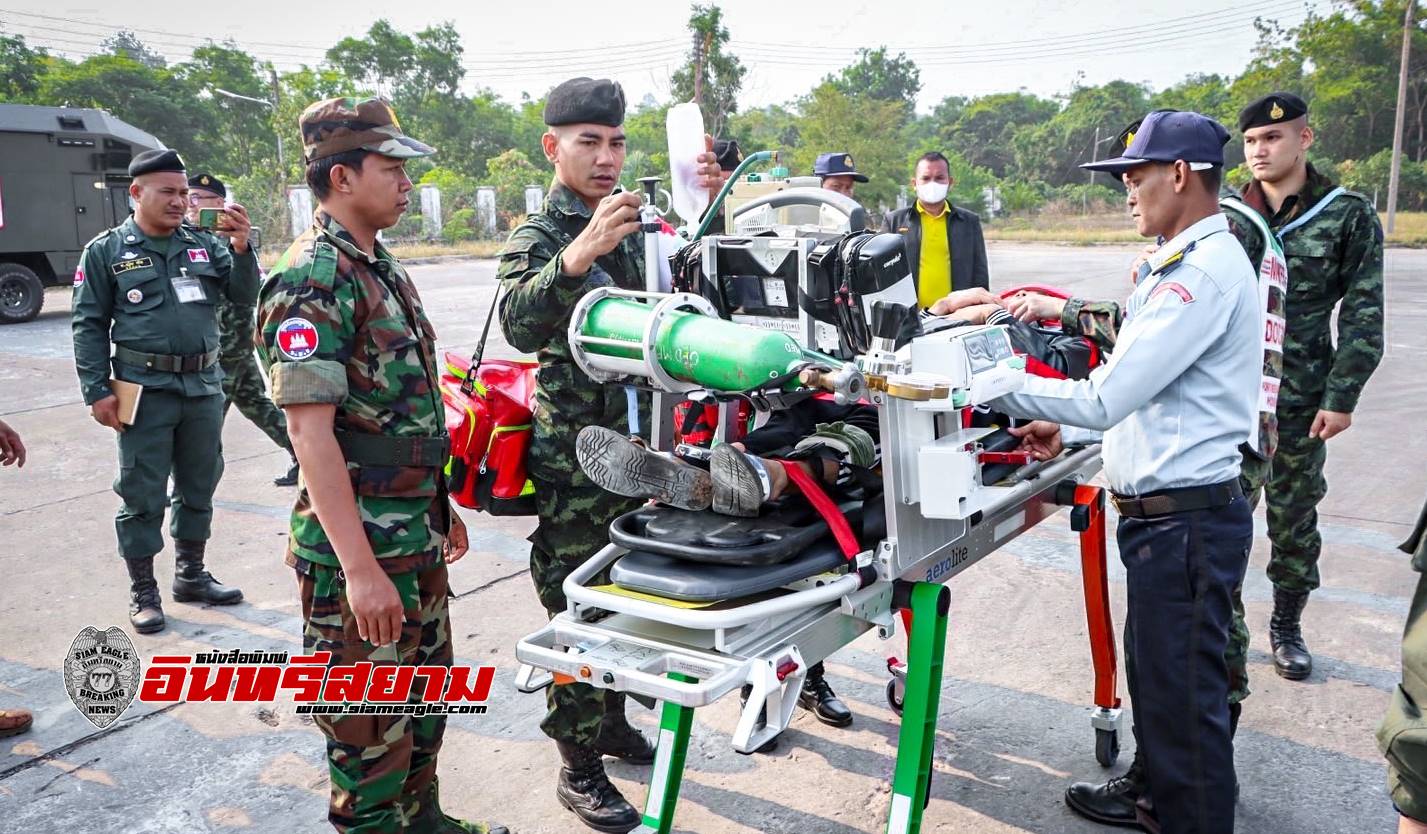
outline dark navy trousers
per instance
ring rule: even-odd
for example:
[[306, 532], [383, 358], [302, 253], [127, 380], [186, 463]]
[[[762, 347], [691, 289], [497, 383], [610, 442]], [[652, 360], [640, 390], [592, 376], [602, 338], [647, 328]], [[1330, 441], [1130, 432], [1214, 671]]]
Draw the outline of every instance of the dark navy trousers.
[[1121, 518], [1117, 532], [1120, 554], [1127, 571], [1128, 609], [1124, 640], [1136, 738], [1146, 764], [1150, 795], [1164, 834], [1232, 834], [1234, 827], [1235, 776], [1228, 710], [1229, 676], [1224, 654], [1233, 617], [1232, 592], [1244, 579], [1253, 533], [1251, 508], [1241, 495], [1225, 506], [1142, 518]]

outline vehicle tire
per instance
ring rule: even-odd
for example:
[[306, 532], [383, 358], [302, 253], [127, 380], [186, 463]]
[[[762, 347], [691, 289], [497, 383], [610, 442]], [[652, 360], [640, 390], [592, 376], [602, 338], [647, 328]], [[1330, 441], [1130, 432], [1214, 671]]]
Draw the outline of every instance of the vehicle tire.
[[44, 286], [38, 276], [26, 266], [16, 263], [0, 263], [0, 324], [10, 324], [24, 322], [34, 319], [40, 313], [44, 300]]

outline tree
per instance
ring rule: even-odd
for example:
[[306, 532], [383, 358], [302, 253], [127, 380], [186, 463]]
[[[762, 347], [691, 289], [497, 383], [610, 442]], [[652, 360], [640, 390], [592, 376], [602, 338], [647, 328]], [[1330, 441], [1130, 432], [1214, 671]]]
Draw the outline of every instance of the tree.
[[879, 203], [891, 205], [909, 171], [905, 138], [902, 128], [905, 103], [901, 101], [856, 98], [848, 95], [831, 82], [824, 82], [803, 102], [799, 124], [799, 145], [790, 153], [793, 173], [808, 174], [817, 155], [822, 152], [844, 151], [854, 156], [859, 171], [868, 175], [871, 181], [857, 186], [857, 200], [870, 209], [875, 209]]
[[0, 101], [18, 103], [34, 103], [41, 86], [41, 78], [45, 71], [48, 54], [43, 48], [31, 49], [22, 35], [0, 35]]
[[151, 50], [140, 40], [134, 32], [126, 30], [119, 30], [112, 36], [101, 42], [101, 49], [113, 55], [128, 58], [152, 69], [161, 69], [167, 66], [167, 61], [162, 55]]
[[530, 185], [544, 186], [550, 182], [549, 177], [532, 163], [525, 153], [515, 149], [511, 149], [487, 161], [488, 176], [483, 184], [493, 186], [496, 191], [497, 212], [504, 228], [512, 228], [525, 217], [525, 188]]
[[127, 57], [116, 55], [98, 55], [77, 64], [62, 64], [54, 67], [43, 78], [38, 99], [46, 104], [106, 109], [116, 117], [152, 134], [185, 156], [197, 159], [204, 158], [197, 136], [199, 124], [193, 115], [202, 109], [193, 91], [175, 79], [168, 69], [150, 67]]
[[847, 96], [897, 102], [904, 106], [903, 119], [909, 118], [914, 112], [916, 97], [921, 88], [920, 73], [914, 62], [902, 52], [895, 57], [888, 57], [886, 46], [874, 49], [863, 48], [858, 51], [858, 60], [843, 69], [835, 76], [830, 75], [823, 79]]
[[191, 60], [172, 67], [173, 79], [195, 93], [197, 110], [189, 119], [195, 123], [198, 155], [185, 161], [195, 169], [209, 169], [222, 176], [245, 176], [259, 169], [272, 171], [277, 159], [273, 117], [270, 110], [254, 103], [231, 99], [215, 92], [220, 89], [261, 100], [269, 100], [272, 95], [271, 86], [261, 77], [256, 60], [231, 42], [222, 45], [210, 43], [194, 49]]
[[942, 147], [956, 149], [972, 164], [990, 169], [997, 176], [1004, 176], [1013, 169], [1015, 161], [1013, 141], [1017, 131], [1047, 122], [1057, 114], [1060, 108], [1057, 102], [1018, 92], [996, 94], [980, 97], [965, 104], [955, 121], [943, 135]]
[[328, 62], [359, 85], [373, 90], [379, 95], [391, 98], [411, 77], [414, 67], [416, 46], [412, 38], [397, 30], [386, 19], [379, 19], [369, 29], [364, 38], [350, 37], [344, 38], [326, 52]]
[[734, 117], [725, 132], [727, 136], [736, 140], [745, 155], [763, 150], [777, 150], [788, 153], [800, 143], [799, 119], [796, 113], [781, 105], [770, 105], [765, 107], [741, 112]]
[[737, 112], [737, 99], [746, 70], [737, 57], [725, 51], [730, 34], [722, 22], [722, 10], [714, 5], [694, 5], [688, 23], [693, 42], [686, 63], [674, 73], [671, 79], [672, 95], [678, 101], [695, 101], [704, 113], [706, 131], [717, 137], [722, 137], [730, 116]]
[[1124, 127], [1143, 117], [1149, 108], [1147, 90], [1143, 85], [1117, 80], [1098, 87], [1079, 87], [1071, 93], [1064, 108], [1047, 122], [1017, 131], [1013, 139], [1016, 173], [1020, 176], [1043, 180], [1054, 186], [1085, 181], [1087, 175], [1078, 165], [1102, 157], [1109, 150], [1110, 142]]

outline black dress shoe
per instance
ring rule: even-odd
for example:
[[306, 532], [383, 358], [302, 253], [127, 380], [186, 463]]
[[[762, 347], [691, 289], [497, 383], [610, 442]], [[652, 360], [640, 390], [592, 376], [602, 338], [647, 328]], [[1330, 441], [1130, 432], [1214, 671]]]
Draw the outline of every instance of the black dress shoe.
[[1142, 827], [1137, 817], [1136, 803], [1146, 789], [1142, 760], [1138, 751], [1129, 769], [1125, 774], [1110, 779], [1104, 783], [1081, 782], [1072, 784], [1066, 791], [1065, 802], [1077, 814], [1102, 824], [1135, 828]]
[[801, 707], [810, 711], [823, 723], [838, 727], [848, 727], [853, 721], [853, 714], [837, 697], [823, 675], [820, 669], [810, 671], [801, 688], [798, 702]]

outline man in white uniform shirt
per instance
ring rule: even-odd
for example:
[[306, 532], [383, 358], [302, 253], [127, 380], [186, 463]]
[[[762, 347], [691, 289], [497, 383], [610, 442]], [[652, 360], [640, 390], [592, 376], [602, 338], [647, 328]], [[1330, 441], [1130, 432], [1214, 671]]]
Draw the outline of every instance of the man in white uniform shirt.
[[[1239, 487], [1240, 445], [1252, 436], [1262, 367], [1261, 318], [1255, 272], [1217, 205], [1227, 130], [1212, 119], [1191, 112], [1156, 112], [1147, 116], [1122, 156], [1082, 166], [1123, 176], [1128, 203], [1140, 234], [1163, 240], [1128, 301], [1126, 318], [1110, 361], [1081, 382], [1030, 377], [1023, 392], [994, 400], [993, 407], [1008, 414], [1104, 432], [1103, 465], [1120, 518], [1116, 539], [1127, 571], [1128, 608], [1124, 639], [1137, 742], [1145, 758], [1149, 789], [1139, 802], [1139, 823], [1148, 830], [1180, 834], [1233, 834], [1235, 779], [1228, 710], [1228, 669], [1223, 657], [1232, 616], [1231, 591], [1243, 580], [1252, 539], [1251, 510]], [[1058, 453], [1061, 440], [1056, 425], [1039, 421], [1016, 431], [1040, 458]]]

